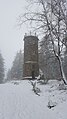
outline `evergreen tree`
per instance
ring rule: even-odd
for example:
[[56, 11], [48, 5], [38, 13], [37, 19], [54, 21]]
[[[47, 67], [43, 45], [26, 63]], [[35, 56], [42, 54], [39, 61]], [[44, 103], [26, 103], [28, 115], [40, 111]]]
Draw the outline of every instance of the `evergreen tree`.
[[12, 66], [10, 74], [11, 76], [10, 75], [11, 79], [22, 79], [23, 71], [23, 54], [20, 49], [20, 52], [17, 53], [15, 58], [13, 62], [13, 66]]
[[11, 69], [8, 69], [7, 76], [7, 81], [10, 81], [11, 79]]
[[2, 83], [4, 79], [4, 60], [1, 53], [0, 54], [0, 83]]
[[47, 35], [42, 39], [41, 43], [40, 48], [41, 46], [39, 56], [39, 62], [40, 68], [44, 74], [45, 79], [60, 79], [61, 78], [60, 74], [60, 70], [58, 65], [58, 61], [54, 54], [54, 51], [53, 53], [51, 42], [48, 36]]

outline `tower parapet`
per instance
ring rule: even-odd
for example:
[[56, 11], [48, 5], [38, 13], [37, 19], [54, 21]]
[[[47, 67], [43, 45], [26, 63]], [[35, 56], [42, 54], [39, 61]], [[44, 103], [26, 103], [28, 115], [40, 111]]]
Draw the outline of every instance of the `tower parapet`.
[[31, 30], [29, 33], [25, 33], [24, 37], [31, 36], [36, 36], [38, 39], [37, 33], [36, 35], [36, 31], [35, 33], [31, 33]]

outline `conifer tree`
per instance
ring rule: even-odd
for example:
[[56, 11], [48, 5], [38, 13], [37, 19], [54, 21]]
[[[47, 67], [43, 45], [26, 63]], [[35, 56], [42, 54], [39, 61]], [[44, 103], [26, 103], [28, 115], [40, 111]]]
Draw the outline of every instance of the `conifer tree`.
[[40, 44], [39, 58], [39, 64], [40, 68], [44, 74], [45, 78], [45, 79], [49, 80], [47, 79], [60, 79], [61, 78], [60, 74], [60, 70], [58, 64], [59, 66], [58, 62], [57, 58], [56, 58], [52, 49], [51, 41], [50, 40], [48, 36], [46, 35], [42, 40]]
[[0, 83], [2, 83], [4, 79], [4, 60], [1, 53], [0, 54]]
[[18, 79], [16, 80], [21, 79], [22, 79], [23, 71], [23, 55], [21, 51], [21, 49], [16, 55], [14, 61], [13, 60], [13, 65], [11, 69], [11, 74], [10, 72], [11, 76], [11, 79]]

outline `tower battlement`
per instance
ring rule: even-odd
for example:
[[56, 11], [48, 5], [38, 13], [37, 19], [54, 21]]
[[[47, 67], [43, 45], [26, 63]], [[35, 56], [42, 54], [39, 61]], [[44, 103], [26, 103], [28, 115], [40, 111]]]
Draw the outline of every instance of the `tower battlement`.
[[34, 36], [38, 37], [36, 33], [35, 31], [35, 33], [31, 33], [31, 30], [29, 33], [25, 33], [24, 37], [30, 36]]

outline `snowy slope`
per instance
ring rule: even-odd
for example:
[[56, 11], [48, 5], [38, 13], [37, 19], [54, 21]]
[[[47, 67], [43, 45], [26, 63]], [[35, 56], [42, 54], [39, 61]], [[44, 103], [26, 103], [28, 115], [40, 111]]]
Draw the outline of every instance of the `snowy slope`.
[[[20, 81], [14, 82], [14, 81], [3, 84], [0, 84], [0, 119], [67, 119], [67, 90], [59, 90], [59, 82], [57, 81], [49, 81], [47, 85], [42, 85], [38, 84], [37, 86], [39, 87], [41, 91], [40, 96], [36, 95], [32, 90], [32, 86], [30, 82], [25, 80], [26, 81]], [[56, 104], [56, 106], [50, 109], [48, 107], [48, 102], [50, 102], [50, 101], [55, 104]]]

